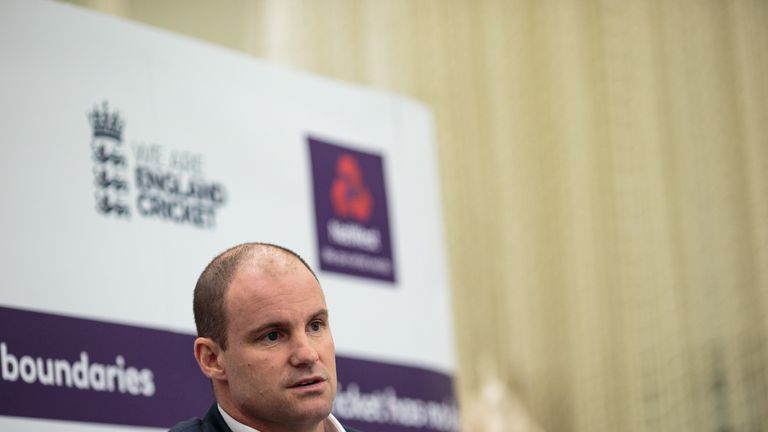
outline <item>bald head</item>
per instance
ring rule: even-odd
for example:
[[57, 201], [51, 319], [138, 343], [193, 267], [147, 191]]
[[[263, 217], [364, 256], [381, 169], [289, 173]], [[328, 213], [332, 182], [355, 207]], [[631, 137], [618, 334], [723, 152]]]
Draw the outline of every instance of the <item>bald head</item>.
[[227, 344], [226, 336], [227, 320], [225, 308], [225, 298], [229, 287], [238, 270], [244, 266], [251, 266], [263, 273], [271, 275], [287, 270], [298, 261], [317, 279], [316, 275], [305, 261], [297, 254], [289, 249], [274, 244], [253, 242], [241, 244], [233, 247], [220, 254], [211, 261], [199, 277], [194, 292], [193, 307], [198, 336], [210, 338], [226, 350]]

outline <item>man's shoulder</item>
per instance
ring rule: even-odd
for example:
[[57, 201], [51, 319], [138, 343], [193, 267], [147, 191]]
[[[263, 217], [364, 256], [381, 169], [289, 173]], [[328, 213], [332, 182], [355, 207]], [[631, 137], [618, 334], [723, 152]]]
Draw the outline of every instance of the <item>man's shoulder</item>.
[[221, 416], [215, 403], [214, 403], [209, 410], [203, 419], [197, 418], [193, 418], [179, 423], [172, 427], [168, 432], [232, 432], [226, 424]]
[[192, 432], [203, 431], [203, 423], [201, 419], [197, 418], [193, 418], [185, 421], [180, 422], [171, 428], [168, 432]]
[[[222, 430], [214, 427], [210, 424], [207, 424], [202, 420], [198, 418], [195, 418], [178, 423], [168, 432], [217, 432]], [[346, 432], [362, 432], [362, 431], [348, 427], [344, 427]]]
[[232, 432], [228, 427], [219, 425], [215, 423], [207, 422], [205, 420], [198, 418], [193, 418], [182, 422], [181, 422], [172, 427], [168, 432]]

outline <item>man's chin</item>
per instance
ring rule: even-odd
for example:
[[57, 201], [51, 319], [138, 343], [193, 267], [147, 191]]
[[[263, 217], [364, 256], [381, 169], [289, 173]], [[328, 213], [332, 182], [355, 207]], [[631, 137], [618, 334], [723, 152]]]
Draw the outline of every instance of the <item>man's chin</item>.
[[318, 398], [314, 400], [305, 400], [298, 402], [295, 406], [294, 412], [297, 419], [308, 422], [321, 421], [328, 417], [330, 415], [332, 407], [332, 403], [326, 399]]

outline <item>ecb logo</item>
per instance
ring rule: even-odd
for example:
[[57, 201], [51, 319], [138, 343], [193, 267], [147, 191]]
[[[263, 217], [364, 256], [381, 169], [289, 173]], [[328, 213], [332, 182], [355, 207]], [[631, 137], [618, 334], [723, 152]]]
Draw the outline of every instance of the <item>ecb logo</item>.
[[[91, 143], [96, 206], [98, 213], [107, 216], [112, 215], [129, 220], [133, 215], [206, 229], [214, 228], [217, 211], [227, 202], [226, 189], [223, 184], [207, 179], [204, 170], [204, 155], [181, 150], [173, 150], [159, 144], [133, 140], [130, 147], [133, 155], [131, 165], [123, 138], [125, 123], [118, 111], [111, 111], [105, 100], [100, 108], [96, 107], [87, 115], [93, 132]], [[128, 181], [132, 176], [133, 182]]]
[[88, 116], [93, 132], [91, 144], [92, 155], [94, 164], [93, 171], [96, 189], [95, 194], [97, 210], [103, 214], [113, 213], [121, 217], [130, 217], [130, 208], [128, 202], [127, 162], [122, 137], [124, 123], [118, 112], [110, 112], [107, 102], [103, 101], [101, 110], [94, 108]]
[[395, 277], [383, 167], [381, 156], [347, 148], [309, 136], [308, 143], [312, 166], [316, 225], [320, 266], [323, 270], [394, 282]]

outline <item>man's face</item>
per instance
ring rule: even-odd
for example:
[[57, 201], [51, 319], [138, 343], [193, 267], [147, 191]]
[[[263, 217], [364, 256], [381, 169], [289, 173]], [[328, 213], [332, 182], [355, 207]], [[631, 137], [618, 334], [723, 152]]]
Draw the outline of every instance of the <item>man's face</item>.
[[285, 257], [285, 262], [273, 265], [266, 271], [246, 263], [239, 268], [229, 287], [225, 300], [226, 315], [228, 320], [227, 333], [228, 348], [220, 353], [219, 359], [226, 375], [223, 397], [228, 398], [236, 410], [243, 418], [235, 418], [258, 429], [278, 424], [300, 426], [322, 421], [329, 415], [336, 392], [336, 376], [334, 344], [328, 320], [328, 312], [322, 291], [317, 281], [307, 269], [293, 258]]

